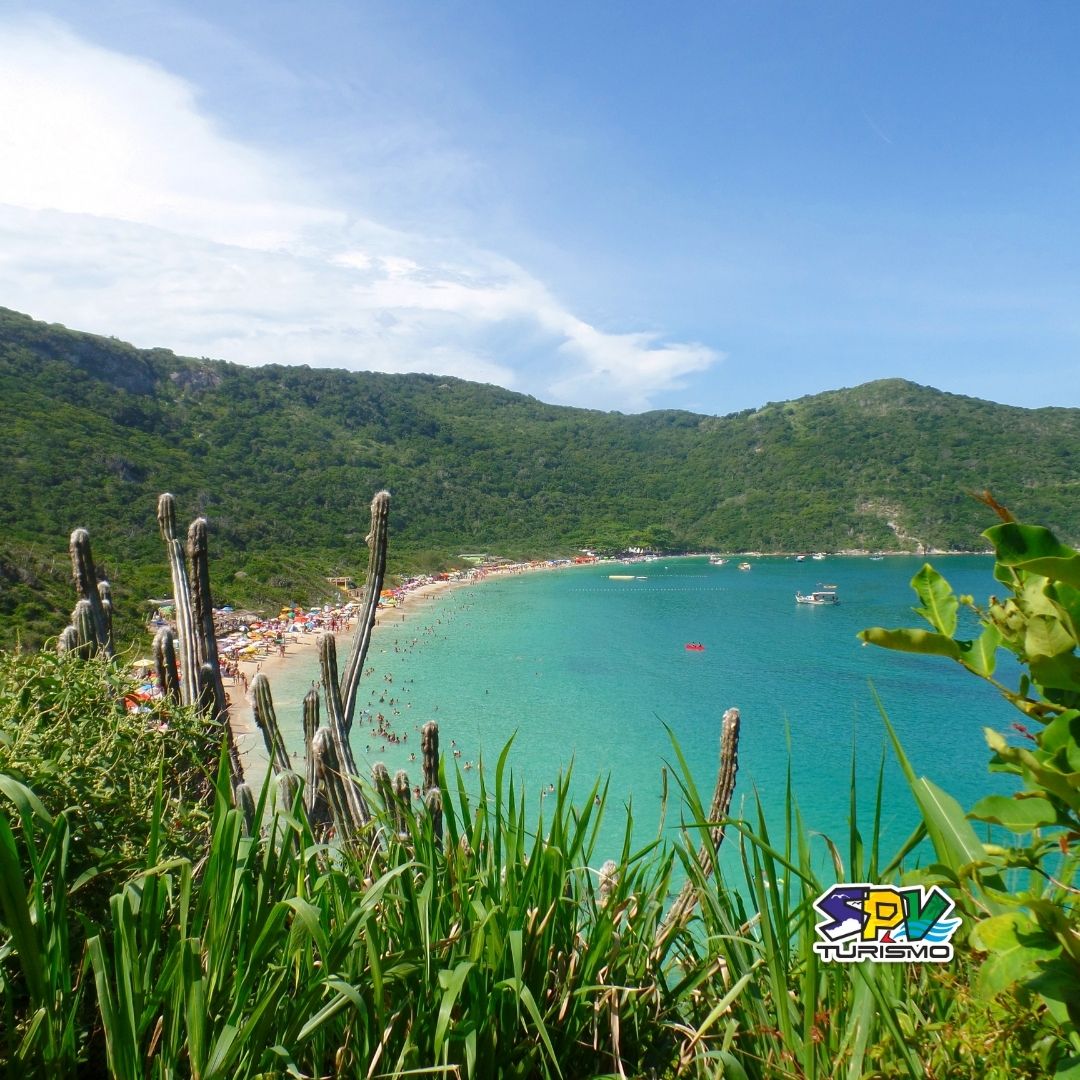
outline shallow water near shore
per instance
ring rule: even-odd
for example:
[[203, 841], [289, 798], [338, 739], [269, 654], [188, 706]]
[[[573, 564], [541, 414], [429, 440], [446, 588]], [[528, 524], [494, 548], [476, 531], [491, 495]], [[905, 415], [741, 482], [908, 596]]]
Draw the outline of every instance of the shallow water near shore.
[[[504, 578], [440, 594], [412, 611], [383, 613], [369, 653], [352, 739], [362, 769], [379, 760], [419, 781], [419, 726], [436, 718], [448, 769], [481, 760], [492, 769], [503, 746], [513, 736], [510, 766], [540, 809], [546, 786], [573, 763], [574, 789], [583, 798], [599, 774], [611, 779], [599, 858], [617, 854], [631, 797], [636, 840], [643, 843], [655, 834], [660, 812], [661, 767], [675, 758], [667, 727], [682, 748], [707, 806], [714, 785], [723, 710], [736, 705], [743, 716], [735, 810], [759, 792], [771, 820], [780, 825], [788, 765], [806, 826], [834, 837], [846, 852], [851, 758], [855, 747], [864, 837], [870, 830], [878, 769], [888, 740], [874, 697], [875, 689], [915, 768], [969, 807], [989, 790], [1009, 790], [1004, 779], [987, 773], [983, 727], [1003, 729], [1020, 716], [989, 687], [946, 659], [910, 656], [862, 646], [855, 634], [866, 626], [919, 626], [909, 581], [926, 559], [833, 557], [821, 562], [765, 557], [751, 559], [752, 571], [739, 571], [736, 559], [716, 568], [704, 558], [670, 559], [625, 567], [606, 564]], [[274, 673], [271, 686], [289, 751], [302, 752], [301, 701], [318, 672], [317, 657], [310, 652]], [[883, 849], [892, 853], [918, 822], [913, 804], [890, 748], [885, 755], [886, 799], [883, 812]], [[983, 601], [994, 589], [990, 556], [951, 556], [931, 559], [956, 590]], [[842, 602], [833, 608], [796, 605], [794, 593], [835, 583]], [[396, 744], [372, 733], [379, 713], [402, 742]], [[1001, 677], [1015, 686], [1017, 666], [1003, 655]], [[669, 830], [679, 823], [674, 801], [666, 819]], [[687, 651], [687, 642], [701, 642], [704, 651]], [[633, 580], [612, 580], [611, 574], [633, 574]]]

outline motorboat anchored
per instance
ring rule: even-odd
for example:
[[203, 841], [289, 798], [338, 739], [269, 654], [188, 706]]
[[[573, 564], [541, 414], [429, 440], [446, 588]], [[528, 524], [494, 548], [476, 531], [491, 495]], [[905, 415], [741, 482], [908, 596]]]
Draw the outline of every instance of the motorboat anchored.
[[816, 590], [808, 594], [796, 593], [796, 602], [802, 604], [825, 606], [839, 604], [839, 599], [836, 591], [833, 587], [832, 589], [822, 589]]

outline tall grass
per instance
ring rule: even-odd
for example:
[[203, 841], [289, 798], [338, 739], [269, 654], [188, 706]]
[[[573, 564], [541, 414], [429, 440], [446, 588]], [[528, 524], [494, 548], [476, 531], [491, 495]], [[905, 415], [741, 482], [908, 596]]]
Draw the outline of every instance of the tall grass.
[[[581, 802], [571, 800], [569, 775], [537, 806], [508, 771], [508, 746], [471, 796], [460, 773], [441, 774], [444, 811], [442, 840], [423, 806], [403, 815], [370, 792], [379, 843], [346, 848], [316, 841], [298, 807], [273, 805], [269, 786], [262, 794], [255, 831], [232, 806], [222, 761], [203, 852], [179, 852], [169, 839], [174, 800], [165, 763], [144, 798], [143, 859], [97, 909], [72, 911], [87, 873], [71, 860], [71, 809], [45, 808], [23, 782], [0, 782], [0, 1054], [7, 1071], [49, 1077], [104, 1072], [119, 1077], [399, 1076], [428, 1075], [483, 1077], [683, 1076], [747, 1078], [1045, 1076], [1049, 1022], [1024, 1003], [982, 1004], [969, 993], [965, 960], [946, 971], [915, 965], [828, 964], [815, 955], [813, 900], [835, 881], [900, 881], [902, 861], [924, 829], [895, 857], [880, 851], [881, 779], [869, 802], [869, 832], [858, 831], [864, 809], [851, 767], [849, 834], [842, 838], [819, 837], [802, 820], [788, 776], [781, 821], [769, 821], [755, 794], [749, 816], [726, 822], [726, 843], [735, 848], [719, 881], [702, 870], [697, 849], [714, 841], [708, 812], [677, 744], [672, 745], [680, 826], [673, 842], [660, 836], [636, 848], [629, 813], [618, 858], [598, 868], [597, 838], [608, 801], [599, 781]], [[685, 879], [694, 887], [695, 913], [690, 920], [664, 920], [675, 886]]]

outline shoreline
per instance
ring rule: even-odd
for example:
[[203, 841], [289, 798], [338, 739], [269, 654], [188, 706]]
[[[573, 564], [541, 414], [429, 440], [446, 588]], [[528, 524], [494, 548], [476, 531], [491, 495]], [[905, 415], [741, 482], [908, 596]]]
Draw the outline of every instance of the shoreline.
[[[236, 664], [247, 680], [246, 684], [238, 678], [222, 674], [226, 694], [229, 699], [229, 725], [244, 771], [245, 780], [250, 784], [254, 778], [261, 785], [266, 775], [269, 759], [262, 733], [255, 720], [250, 684], [255, 673], [261, 673], [269, 679], [272, 694], [274, 675], [295, 664], [296, 660], [317, 652], [319, 639], [324, 633], [332, 632], [337, 641], [352, 641], [357, 630], [358, 612], [344, 614], [343, 607], [335, 610], [346, 620], [345, 626], [335, 631], [317, 630], [311, 632], [286, 634], [284, 652], [270, 652], [262, 656], [240, 657]], [[398, 595], [395, 606], [379, 607], [370, 639], [373, 646], [379, 633], [390, 626], [407, 625], [427, 610], [441, 597], [456, 590], [475, 586], [492, 579], [502, 579], [528, 573], [566, 569], [577, 564], [569, 563], [519, 564], [472, 573], [462, 578], [427, 581], [395, 591]]]
[[[229, 699], [229, 722], [247, 779], [263, 780], [270, 762], [262, 734], [254, 718], [253, 701], [249, 688], [251, 679], [258, 671], [267, 676], [273, 693], [273, 676], [294, 664], [298, 658], [308, 656], [317, 651], [319, 638], [323, 633], [332, 632], [338, 642], [351, 641], [357, 630], [357, 610], [345, 611], [343, 605], [330, 611], [335, 617], [345, 620], [345, 625], [334, 632], [320, 629], [304, 633], [286, 633], [283, 653], [270, 651], [264, 655], [238, 658], [237, 665], [247, 678], [247, 684], [223, 674], [226, 692]], [[608, 563], [613, 566], [625, 565], [645, 560], [602, 559], [579, 563], [557, 561], [519, 564], [470, 572], [462, 577], [423, 581], [410, 587], [408, 583], [394, 590], [397, 604], [378, 608], [371, 638], [373, 647], [384, 628], [409, 624], [445, 595], [455, 590], [475, 586], [492, 579], [503, 579], [523, 574], [571, 569], [576, 566]], [[983, 555], [987, 552], [928, 552], [923, 555], [913, 552], [850, 551], [827, 553], [827, 559], [878, 557], [938, 557], [946, 555]], [[721, 553], [728, 558], [793, 559], [797, 553]], [[667, 558], [704, 558], [707, 553], [691, 553]]]

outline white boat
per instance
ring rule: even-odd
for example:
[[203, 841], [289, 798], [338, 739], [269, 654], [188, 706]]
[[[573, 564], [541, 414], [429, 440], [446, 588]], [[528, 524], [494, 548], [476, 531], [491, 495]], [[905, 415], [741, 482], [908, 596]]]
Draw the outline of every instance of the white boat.
[[823, 589], [816, 590], [808, 594], [796, 593], [796, 603], [821, 606], [834, 605], [839, 603], [838, 595], [835, 589]]
[[812, 554], [812, 559], [816, 561], [823, 561], [826, 557], [825, 553], [819, 553]]
[[752, 564], [744, 561], [739, 564], [738, 569], [744, 571], [748, 571], [752, 569]]
[[709, 565], [721, 566], [728, 562], [726, 558], [716, 555], [709, 556]]

